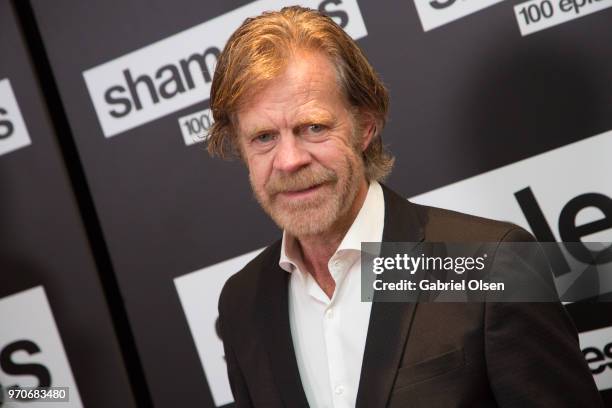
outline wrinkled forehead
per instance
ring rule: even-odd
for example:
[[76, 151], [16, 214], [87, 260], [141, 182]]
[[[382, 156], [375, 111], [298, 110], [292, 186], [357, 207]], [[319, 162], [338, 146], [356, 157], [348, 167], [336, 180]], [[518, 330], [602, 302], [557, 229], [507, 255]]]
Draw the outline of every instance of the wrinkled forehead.
[[348, 101], [340, 85], [338, 72], [331, 59], [322, 53], [303, 52], [294, 54], [286, 63], [282, 70], [274, 77], [254, 82], [246, 86], [242, 96], [238, 102], [231, 120], [238, 126], [237, 120], [247, 112], [254, 110], [293, 110], [296, 115], [302, 110], [319, 111], [324, 110], [325, 106], [336, 104], [340, 101], [344, 106], [348, 108]]
[[262, 67], [253, 70], [260, 73], [247, 77], [243, 83], [237, 84], [240, 88], [237, 93], [238, 97], [235, 104], [235, 111], [242, 109], [249, 104], [268, 88], [273, 87], [282, 81], [288, 86], [293, 83], [297, 86], [301, 87], [301, 91], [305, 93], [316, 89], [317, 85], [322, 82], [326, 83], [326, 92], [343, 92], [342, 86], [341, 73], [337, 63], [330, 56], [319, 51], [305, 50], [301, 49], [288, 52], [285, 59], [273, 67]]

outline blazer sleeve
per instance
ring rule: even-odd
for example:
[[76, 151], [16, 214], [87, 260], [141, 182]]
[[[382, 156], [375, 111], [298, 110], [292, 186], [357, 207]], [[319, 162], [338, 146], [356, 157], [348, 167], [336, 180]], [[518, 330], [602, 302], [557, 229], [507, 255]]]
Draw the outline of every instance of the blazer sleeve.
[[[560, 301], [537, 303], [497, 302], [486, 303], [484, 320], [486, 365], [491, 388], [500, 408], [518, 407], [522, 408], [541, 407], [571, 408], [576, 407], [603, 407], [603, 402], [579, 346], [577, 331], [565, 309]], [[525, 241], [534, 241], [533, 236], [521, 229], [516, 229], [507, 234], [504, 240], [508, 242]]]
[[219, 314], [219, 330], [221, 334], [225, 355], [228, 376], [231, 389], [235, 402], [235, 408], [252, 408], [253, 406], [246, 382], [231, 344], [231, 339], [233, 335], [229, 322], [231, 321], [231, 315], [229, 315], [229, 309], [227, 304], [228, 298], [225, 287], [220, 297], [218, 306]]

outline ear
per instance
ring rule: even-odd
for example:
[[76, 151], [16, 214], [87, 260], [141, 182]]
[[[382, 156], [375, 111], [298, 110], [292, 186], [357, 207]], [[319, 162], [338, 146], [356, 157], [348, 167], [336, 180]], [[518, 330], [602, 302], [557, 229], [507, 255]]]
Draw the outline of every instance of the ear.
[[376, 135], [377, 133], [377, 121], [371, 113], [367, 112], [361, 112], [362, 120], [361, 139], [362, 140], [361, 147], [362, 151], [366, 150]]

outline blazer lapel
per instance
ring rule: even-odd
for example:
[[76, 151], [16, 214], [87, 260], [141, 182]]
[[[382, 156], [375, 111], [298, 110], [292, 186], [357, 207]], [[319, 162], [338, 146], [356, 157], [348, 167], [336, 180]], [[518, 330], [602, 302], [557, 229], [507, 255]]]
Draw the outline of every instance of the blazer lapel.
[[278, 263], [279, 251], [272, 251], [276, 254], [274, 260], [270, 261], [270, 273], [262, 274], [263, 279], [260, 283], [259, 302], [261, 306], [259, 316], [262, 335], [277, 387], [286, 407], [309, 407], [302, 385], [292, 340], [289, 320], [288, 289], [289, 273], [281, 269]]
[[[356, 404], [356, 408], [372, 408], [385, 407], [389, 398], [390, 394], [402, 356], [416, 308], [416, 304], [407, 302], [377, 302], [374, 296], [363, 359], [361, 374]], [[385, 223], [383, 233], [383, 242], [419, 242], [423, 240], [423, 227], [424, 221], [420, 219], [413, 205], [383, 185], [385, 204]]]

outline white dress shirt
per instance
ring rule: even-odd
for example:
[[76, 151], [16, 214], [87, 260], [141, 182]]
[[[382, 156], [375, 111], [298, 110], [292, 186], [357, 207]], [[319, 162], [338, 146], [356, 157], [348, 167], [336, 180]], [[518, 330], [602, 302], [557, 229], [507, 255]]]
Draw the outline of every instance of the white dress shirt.
[[355, 406], [372, 302], [361, 302], [361, 242], [381, 242], [384, 222], [384, 199], [381, 185], [374, 181], [370, 185], [364, 202], [356, 218], [329, 262], [328, 267], [335, 282], [335, 290], [330, 300], [304, 266], [296, 240], [287, 233], [283, 233], [279, 266], [291, 274], [289, 284], [289, 312], [291, 333], [301, 380], [310, 408], [347, 408]]

